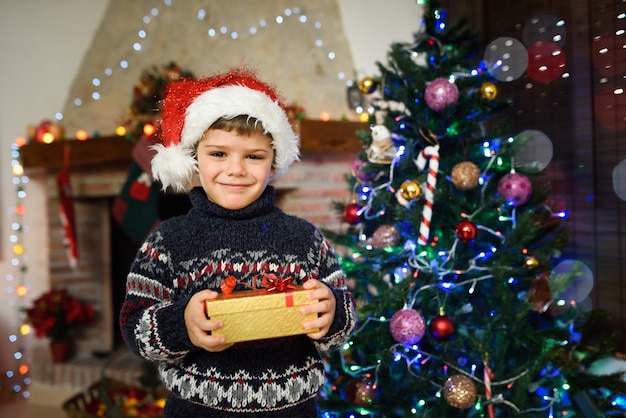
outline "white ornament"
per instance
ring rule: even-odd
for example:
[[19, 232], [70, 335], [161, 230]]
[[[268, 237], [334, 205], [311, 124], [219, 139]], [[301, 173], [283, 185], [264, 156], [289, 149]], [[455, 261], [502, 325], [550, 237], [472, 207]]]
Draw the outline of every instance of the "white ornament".
[[393, 144], [389, 130], [383, 125], [376, 125], [371, 130], [372, 138], [372, 142], [367, 152], [367, 156], [369, 161], [376, 164], [391, 164], [396, 152], [396, 148]]

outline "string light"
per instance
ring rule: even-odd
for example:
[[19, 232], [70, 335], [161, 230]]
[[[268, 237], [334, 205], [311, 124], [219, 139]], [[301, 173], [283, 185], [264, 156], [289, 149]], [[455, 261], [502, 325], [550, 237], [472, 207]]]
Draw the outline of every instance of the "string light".
[[[303, 25], [310, 25], [317, 33], [313, 45], [324, 51], [323, 55], [330, 61], [334, 61], [338, 57], [334, 50], [326, 48], [326, 44], [323, 39], [323, 31], [325, 27], [322, 21], [312, 19], [298, 6], [285, 9], [272, 18], [266, 17], [257, 20], [255, 24], [248, 27], [231, 28], [224, 24], [215, 24], [206, 29], [206, 41], [211, 42], [228, 38], [234, 42], [246, 42], [252, 38], [263, 34], [272, 25], [281, 26], [289, 19], [298, 21]], [[148, 12], [144, 14], [138, 28], [134, 31], [138, 38], [129, 40], [129, 45], [125, 52], [121, 47], [122, 56], [117, 58], [116, 63], [110, 63], [98, 74], [92, 76], [90, 86], [92, 90], [87, 93], [88, 97], [75, 97], [71, 101], [75, 107], [81, 107], [90, 101], [98, 101], [102, 96], [100, 92], [109, 80], [118, 72], [126, 70], [131, 67], [134, 54], [145, 53], [143, 45], [148, 43], [154, 22], [166, 9], [175, 7], [170, 0], [166, 0], [159, 6], [151, 6]], [[203, 24], [207, 14], [206, 10], [200, 9], [195, 16], [199, 24]], [[348, 80], [344, 71], [339, 71], [336, 76], [339, 80], [344, 81], [347, 85], [353, 80]], [[319, 116], [323, 120], [329, 120], [330, 116], [326, 111]], [[57, 112], [54, 119], [63, 120], [63, 113]], [[77, 134], [77, 139], [83, 139], [83, 135]]]
[[8, 299], [9, 305], [14, 306], [19, 315], [15, 325], [16, 333], [8, 335], [8, 339], [12, 346], [12, 356], [15, 362], [13, 368], [5, 371], [5, 376], [11, 380], [11, 388], [13, 392], [27, 398], [31, 395], [27, 389], [30, 382], [29, 367], [25, 353], [24, 337], [30, 334], [30, 326], [26, 324], [23, 312], [25, 305], [24, 301], [29, 289], [25, 282], [26, 280], [27, 267], [25, 263], [26, 252], [23, 242], [23, 217], [25, 213], [24, 200], [26, 193], [24, 188], [28, 181], [28, 177], [24, 175], [24, 170], [20, 160], [20, 146], [25, 143], [24, 138], [18, 137], [12, 145], [12, 182], [16, 188], [16, 204], [12, 211], [15, 218], [11, 226], [11, 233], [9, 237], [13, 254], [11, 264], [15, 269], [15, 273], [10, 273], [6, 276]]

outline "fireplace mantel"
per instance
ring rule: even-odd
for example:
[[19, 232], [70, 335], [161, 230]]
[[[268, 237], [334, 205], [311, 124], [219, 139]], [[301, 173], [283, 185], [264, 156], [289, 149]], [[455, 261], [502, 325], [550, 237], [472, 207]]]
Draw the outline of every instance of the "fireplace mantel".
[[[39, 143], [32, 143], [24, 145], [21, 150], [22, 163], [25, 169], [34, 168], [60, 169], [63, 165], [64, 150], [69, 146], [70, 156], [70, 167], [87, 169], [91, 170], [103, 166], [127, 166], [131, 160], [131, 155], [134, 143], [122, 137], [116, 136], [92, 138], [85, 141], [73, 140], [56, 141], [49, 144]], [[302, 154], [313, 153], [348, 153], [355, 154], [362, 149], [361, 140], [356, 136], [356, 131], [368, 129], [368, 124], [354, 121], [325, 121], [302, 119], [297, 121], [301, 143], [301, 150]]]

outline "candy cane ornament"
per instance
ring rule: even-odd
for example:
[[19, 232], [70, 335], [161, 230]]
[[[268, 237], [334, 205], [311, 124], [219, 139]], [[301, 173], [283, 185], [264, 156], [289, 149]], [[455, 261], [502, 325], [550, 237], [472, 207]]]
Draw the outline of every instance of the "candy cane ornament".
[[[491, 381], [491, 377], [492, 373], [489, 367], [486, 358], [484, 361], [484, 375], [483, 373], [485, 388], [485, 396], [488, 401], [492, 398]], [[489, 404], [488, 407], [489, 418], [495, 418], [494, 404]]]
[[423, 209], [423, 213], [422, 220], [420, 225], [418, 243], [420, 245], [426, 245], [428, 241], [430, 232], [430, 224], [432, 217], [432, 213], [434, 201], [434, 191], [436, 187], [437, 179], [437, 175], [439, 167], [439, 148], [438, 144], [433, 146], [426, 146], [420, 153], [415, 161], [418, 170], [422, 170], [425, 168], [427, 159], [429, 163], [428, 165], [427, 186], [424, 192], [425, 198], [425, 203]]

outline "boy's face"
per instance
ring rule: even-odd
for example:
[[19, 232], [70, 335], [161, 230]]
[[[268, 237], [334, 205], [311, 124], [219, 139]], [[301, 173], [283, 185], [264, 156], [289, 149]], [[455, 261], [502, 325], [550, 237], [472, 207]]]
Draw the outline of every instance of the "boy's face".
[[254, 131], [249, 135], [241, 135], [234, 130], [229, 131], [209, 129], [198, 143], [197, 148], [197, 156], [200, 182], [209, 200], [227, 209], [233, 210], [242, 209], [257, 200], [262, 194], [274, 173], [272, 165], [274, 153], [269, 137], [259, 132]]

